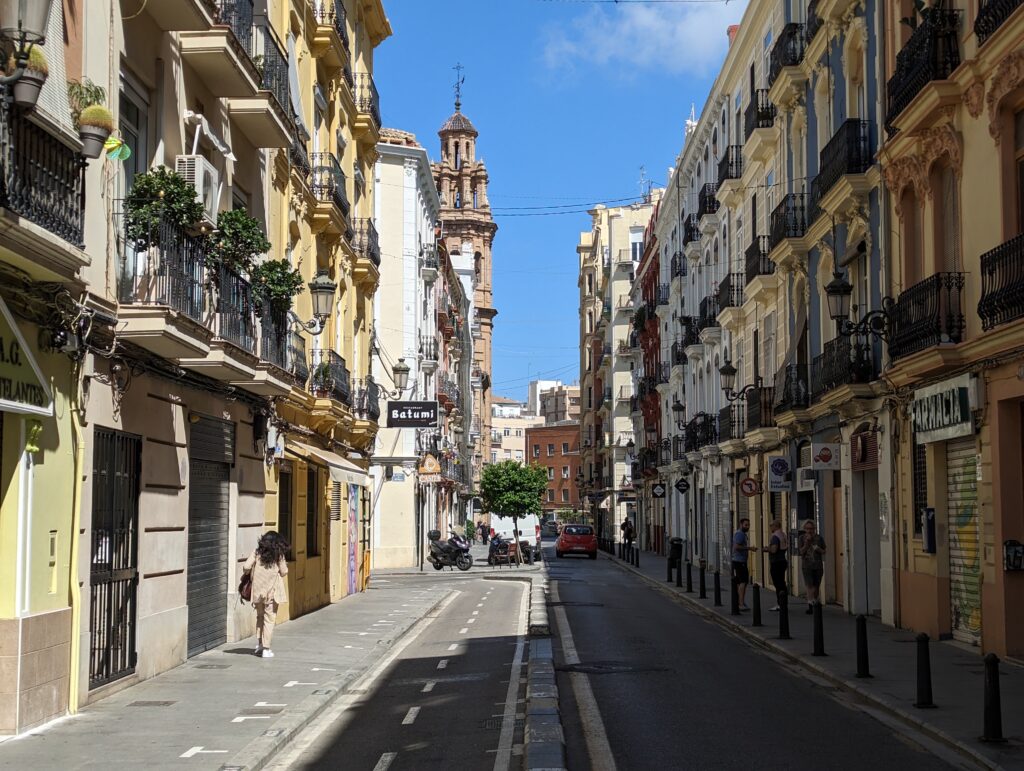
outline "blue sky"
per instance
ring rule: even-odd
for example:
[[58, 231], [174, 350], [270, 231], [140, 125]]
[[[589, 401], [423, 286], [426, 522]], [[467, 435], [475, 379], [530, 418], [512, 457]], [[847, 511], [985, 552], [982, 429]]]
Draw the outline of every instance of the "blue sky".
[[384, 0], [394, 35], [376, 50], [375, 69], [385, 125], [414, 132], [433, 158], [439, 155], [437, 129], [453, 111], [454, 64], [464, 64], [463, 110], [480, 132], [476, 153], [488, 164], [491, 205], [499, 226], [494, 252], [495, 321], [493, 391], [524, 400], [528, 381], [540, 377], [574, 382], [578, 377], [577, 244], [580, 231], [590, 228], [585, 209], [596, 202], [638, 196], [641, 165], [654, 183], [662, 183], [682, 141], [682, 126], [694, 102], [699, 112], [727, 49], [726, 27], [740, 19], [747, 0], [665, 3], [626, 2], [615, 4], [568, 0]]

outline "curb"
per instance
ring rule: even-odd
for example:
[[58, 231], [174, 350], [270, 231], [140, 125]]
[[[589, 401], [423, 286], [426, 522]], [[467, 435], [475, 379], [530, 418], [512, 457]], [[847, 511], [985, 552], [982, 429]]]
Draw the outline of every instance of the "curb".
[[[345, 693], [350, 685], [370, 671], [379, 659], [367, 663], [360, 670], [334, 676], [329, 681], [306, 697], [262, 734], [251, 741], [234, 756], [231, 761], [221, 766], [219, 771], [257, 771], [263, 768], [309, 724]], [[382, 657], [398, 642], [409, 634], [451, 597], [454, 590], [450, 590], [441, 597], [414, 622], [390, 641], [381, 653]]]
[[524, 768], [533, 771], [548, 769], [552, 771], [566, 769], [564, 734], [559, 709], [558, 687], [555, 678], [552, 641], [549, 636], [530, 641], [530, 660], [528, 665], [525, 728], [525, 749]]
[[789, 661], [843, 689], [855, 694], [875, 707], [904, 722], [984, 768], [998, 770], [1002, 768], [997, 762], [981, 754], [971, 747], [938, 728], [922, 720], [911, 713], [885, 701], [856, 683], [842, 678], [809, 660], [751, 632], [748, 628], [706, 607], [696, 599], [676, 591], [633, 567], [607, 555], [609, 560], [623, 570], [633, 573], [664, 594], [685, 604], [703, 617], [716, 622], [731, 631], [741, 633], [745, 639], [774, 654], [783, 656]]

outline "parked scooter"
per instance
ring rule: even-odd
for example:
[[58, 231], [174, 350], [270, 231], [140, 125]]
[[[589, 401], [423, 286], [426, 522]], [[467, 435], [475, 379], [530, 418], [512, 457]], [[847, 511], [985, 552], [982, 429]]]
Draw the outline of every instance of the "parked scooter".
[[456, 567], [462, 571], [468, 571], [472, 565], [472, 558], [470, 554], [470, 546], [465, 537], [451, 531], [449, 539], [443, 543], [440, 539], [441, 535], [440, 530], [432, 530], [428, 532], [429, 548], [428, 560], [436, 570], [440, 570], [444, 567]]
[[[503, 538], [499, 533], [495, 533], [492, 537], [488, 553], [488, 564], [493, 566], [503, 562], [510, 562], [514, 557], [510, 556], [510, 552], [514, 555], [516, 550], [514, 541]], [[523, 555], [523, 562], [526, 564], [531, 564], [533, 560], [532, 551], [527, 541], [524, 540], [519, 543], [519, 553]]]

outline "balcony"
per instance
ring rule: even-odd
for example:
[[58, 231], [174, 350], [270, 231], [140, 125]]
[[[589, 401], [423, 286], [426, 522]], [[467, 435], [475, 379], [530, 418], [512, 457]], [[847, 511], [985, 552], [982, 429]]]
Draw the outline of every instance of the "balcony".
[[[890, 135], [902, 127], [897, 123], [898, 119], [922, 91], [933, 82], [947, 80], [960, 63], [960, 55], [958, 42], [959, 10], [927, 8], [924, 17], [903, 48], [897, 55], [894, 73], [887, 83], [888, 101], [886, 115], [886, 127]], [[936, 93], [933, 107], [941, 107], [947, 100]], [[955, 101], [959, 102], [959, 95], [951, 94], [949, 99], [956, 97]]]
[[763, 429], [775, 428], [773, 413], [773, 405], [775, 394], [775, 388], [770, 387], [751, 388], [746, 397], [746, 422], [745, 431], [748, 433]]
[[743, 291], [745, 283], [743, 274], [739, 273], [730, 273], [725, 276], [719, 284], [718, 289], [718, 306], [720, 312], [728, 308], [739, 307], [743, 305]]
[[785, 239], [795, 239], [803, 237], [808, 226], [804, 193], [790, 193], [785, 195], [770, 216], [769, 250], [774, 251]]
[[718, 437], [717, 422], [715, 416], [701, 412], [694, 416], [686, 425], [684, 432], [684, 444], [687, 452], [697, 452], [703, 447], [717, 443]]
[[304, 185], [309, 185], [312, 168], [309, 155], [306, 144], [298, 135], [292, 138], [289, 153], [289, 161], [292, 172], [301, 180]]
[[63, 254], [50, 239], [38, 238], [31, 228], [23, 228], [19, 240], [38, 242], [31, 245], [43, 251], [46, 262], [59, 261], [66, 264], [69, 273], [75, 274], [84, 262], [84, 256], [77, 251], [83, 244], [85, 197], [85, 162], [76, 151], [32, 120], [13, 104], [0, 105], [0, 162], [3, 170], [0, 179], [0, 205], [13, 215], [24, 219], [62, 239], [75, 248]]
[[[831, 214], [845, 202], [853, 198], [866, 195], [871, 186], [862, 176], [874, 163], [874, 152], [870, 134], [870, 125], [868, 121], [850, 119], [844, 122], [820, 153], [819, 171], [811, 186], [812, 210], [822, 209]], [[821, 211], [811, 211], [810, 220], [815, 220]], [[836, 188], [834, 196], [828, 195]]]
[[633, 309], [633, 302], [631, 298], [628, 294], [618, 296], [616, 304], [616, 312], [621, 313], [625, 312], [632, 313]]
[[631, 386], [620, 386], [617, 398], [617, 402], [624, 403], [630, 402], [633, 396], [633, 391]]
[[719, 443], [742, 439], [745, 433], [745, 406], [741, 402], [722, 407], [719, 412]]
[[621, 267], [632, 268], [634, 263], [630, 249], [621, 249], [616, 251], [615, 266], [617, 268]]
[[332, 350], [314, 349], [312, 353], [310, 390], [315, 397], [319, 398], [330, 399], [350, 407], [352, 406], [352, 397], [350, 377], [344, 358]]
[[827, 393], [845, 386], [870, 384], [878, 376], [870, 340], [860, 337], [840, 336], [824, 344], [822, 353], [812, 359], [810, 375], [811, 379], [811, 399], [817, 401]]
[[213, 283], [215, 312], [210, 324], [215, 336], [210, 345], [210, 351], [206, 356], [179, 360], [183, 367], [207, 376], [265, 395], [287, 393], [289, 387], [278, 377], [273, 378], [273, 382], [267, 382], [266, 372], [258, 373], [256, 309], [251, 283], [236, 271], [221, 265], [212, 272], [208, 270], [208, 279]]
[[291, 107], [287, 56], [269, 27], [261, 25], [254, 28], [252, 35], [252, 61], [258, 74], [259, 91], [255, 95], [232, 98], [227, 102], [230, 118], [256, 148], [286, 148], [291, 145], [295, 132], [291, 117]]
[[[374, 135], [379, 132], [381, 125], [381, 120], [379, 100], [379, 95], [372, 76], [368, 73], [355, 73], [355, 101], [357, 110], [360, 116], [366, 116], [369, 120], [369, 126], [372, 126]], [[357, 118], [356, 124], [357, 130], [364, 121]]]
[[150, 3], [144, 8], [156, 24], [158, 28], [166, 32], [198, 31], [209, 29], [215, 21], [216, 10], [208, 0], [162, 0], [162, 2]]
[[[247, 390], [266, 396], [286, 396], [290, 391], [294, 381], [298, 379], [293, 370], [294, 361], [292, 357], [292, 334], [287, 311], [265, 309], [261, 316], [259, 326], [260, 332], [259, 347], [260, 361], [256, 366], [253, 381], [244, 386]], [[304, 354], [304, 343], [301, 337], [296, 335], [303, 346]], [[304, 384], [305, 376], [299, 384]]]
[[743, 162], [742, 145], [734, 145], [726, 147], [718, 165], [718, 187], [717, 196], [720, 201], [727, 206], [735, 206], [740, 202], [742, 190], [740, 180], [743, 174]]
[[359, 382], [356, 387], [353, 406], [355, 414], [358, 420], [367, 421], [373, 423], [377, 423], [380, 417], [380, 408], [379, 404], [380, 388], [370, 376], [364, 381]]
[[682, 253], [677, 252], [671, 259], [670, 264], [670, 271], [672, 279], [679, 277], [686, 277], [688, 274], [688, 263], [685, 257]]
[[675, 341], [670, 348], [670, 361], [672, 366], [686, 366], [687, 362], [687, 356], [685, 350], [686, 347], [683, 341]]
[[356, 218], [355, 223], [355, 235], [353, 241], [353, 246], [357, 254], [356, 273], [358, 278], [361, 272], [375, 283], [379, 273], [381, 258], [378, 233], [372, 219], [366, 218]]
[[313, 57], [322, 61], [327, 68], [336, 70], [348, 64], [350, 56], [350, 43], [347, 28], [347, 15], [343, 2], [339, 0], [317, 0], [314, 10], [316, 25], [310, 47]]
[[944, 272], [935, 274], [900, 293], [892, 313], [889, 349], [891, 357], [895, 360], [937, 345], [961, 342], [965, 325], [962, 294], [965, 282], [965, 273]]
[[665, 284], [661, 284], [657, 286], [656, 303], [657, 307], [667, 307], [669, 303], [670, 291], [669, 285]]
[[293, 376], [300, 387], [305, 387], [309, 379], [310, 371], [305, 339], [299, 332], [291, 331], [288, 338], [288, 359], [286, 368]]
[[254, 15], [253, 0], [218, 0], [218, 23], [208, 28], [178, 33], [181, 58], [194, 69], [214, 98], [254, 98], [262, 85], [262, 76], [253, 60], [254, 53]]
[[183, 229], [160, 220], [150, 231], [133, 242], [128, 242], [122, 226], [117, 231], [119, 267], [118, 276], [119, 323], [118, 336], [164, 358], [171, 359], [202, 357], [209, 353], [212, 332], [206, 328], [206, 260], [208, 240], [190, 234]]
[[716, 195], [717, 189], [717, 184], [708, 182], [703, 185], [698, 194], [698, 208], [696, 218], [702, 230], [706, 232], [717, 228], [717, 216], [709, 221], [705, 221], [705, 217], [712, 217], [717, 214], [720, 204]]
[[690, 214], [685, 216], [683, 223], [682, 242], [684, 248], [688, 254], [690, 250], [688, 247], [692, 244], [698, 248], [701, 237], [701, 232], [699, 222], [699, 218], [694, 214]]
[[672, 453], [673, 461], [681, 461], [685, 459], [686, 455], [686, 451], [685, 436], [677, 434], [672, 438]]
[[770, 54], [768, 79], [771, 99], [776, 105], [787, 103], [797, 96], [802, 94], [808, 78], [799, 66], [803, 60], [806, 47], [805, 31], [803, 23], [789, 23], [784, 26]]
[[775, 264], [769, 257], [770, 238], [766, 236], [755, 236], [745, 252], [745, 284], [749, 285], [754, 279], [760, 276], [772, 276], [775, 272]]
[[985, 331], [1024, 317], [1024, 235], [1019, 235], [983, 255], [980, 259], [982, 286], [981, 298], [978, 307], [978, 313]]
[[974, 30], [979, 46], [984, 45], [991, 36], [999, 29], [1018, 7], [1024, 4], [1024, 0], [983, 0], [982, 4], [975, 19]]
[[671, 373], [671, 362], [666, 361], [657, 363], [655, 371], [656, 386], [665, 385], [669, 384]]
[[659, 445], [658, 458], [658, 463], [659, 467], [669, 466], [672, 462], [672, 444], [670, 438], [664, 438]]
[[238, 273], [226, 267], [220, 267], [218, 284], [218, 326], [217, 331], [219, 337], [232, 343], [248, 353], [256, 353], [255, 304], [251, 284]]
[[720, 312], [718, 301], [718, 297], [714, 295], [708, 295], [701, 300], [699, 304], [699, 313], [696, 326], [698, 334], [709, 328], [717, 328], [719, 325], [717, 318]]
[[310, 187], [316, 202], [312, 212], [312, 223], [314, 232], [327, 234], [336, 237], [349, 233], [348, 219], [350, 207], [346, 189], [346, 177], [336, 156], [329, 152], [317, 152], [312, 154], [312, 174]]
[[774, 392], [774, 413], [777, 417], [780, 413], [791, 412], [805, 409], [809, 404], [809, 390], [808, 376], [806, 364], [789, 364], [780, 369], [776, 374]]
[[818, 31], [824, 27], [824, 19], [818, 14], [818, 7], [822, 4], [822, 0], [811, 0], [808, 6], [805, 30], [805, 39], [808, 46], [810, 46]]

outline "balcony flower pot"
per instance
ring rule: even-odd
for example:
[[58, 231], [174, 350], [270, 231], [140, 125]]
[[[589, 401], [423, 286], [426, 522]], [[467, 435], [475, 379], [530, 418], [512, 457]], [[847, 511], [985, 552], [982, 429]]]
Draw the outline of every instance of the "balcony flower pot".
[[[48, 76], [48, 62], [40, 46], [34, 45], [31, 50], [28, 62], [22, 76], [13, 84], [13, 98], [15, 103], [24, 109], [33, 109], [37, 103], [42, 87]], [[12, 56], [8, 63], [8, 73], [14, 72], [17, 65]]]
[[104, 144], [114, 129], [114, 122], [112, 114], [105, 106], [98, 104], [93, 104], [84, 108], [79, 115], [79, 136], [82, 143], [82, 155], [87, 158], [94, 159], [100, 156], [104, 148]]

